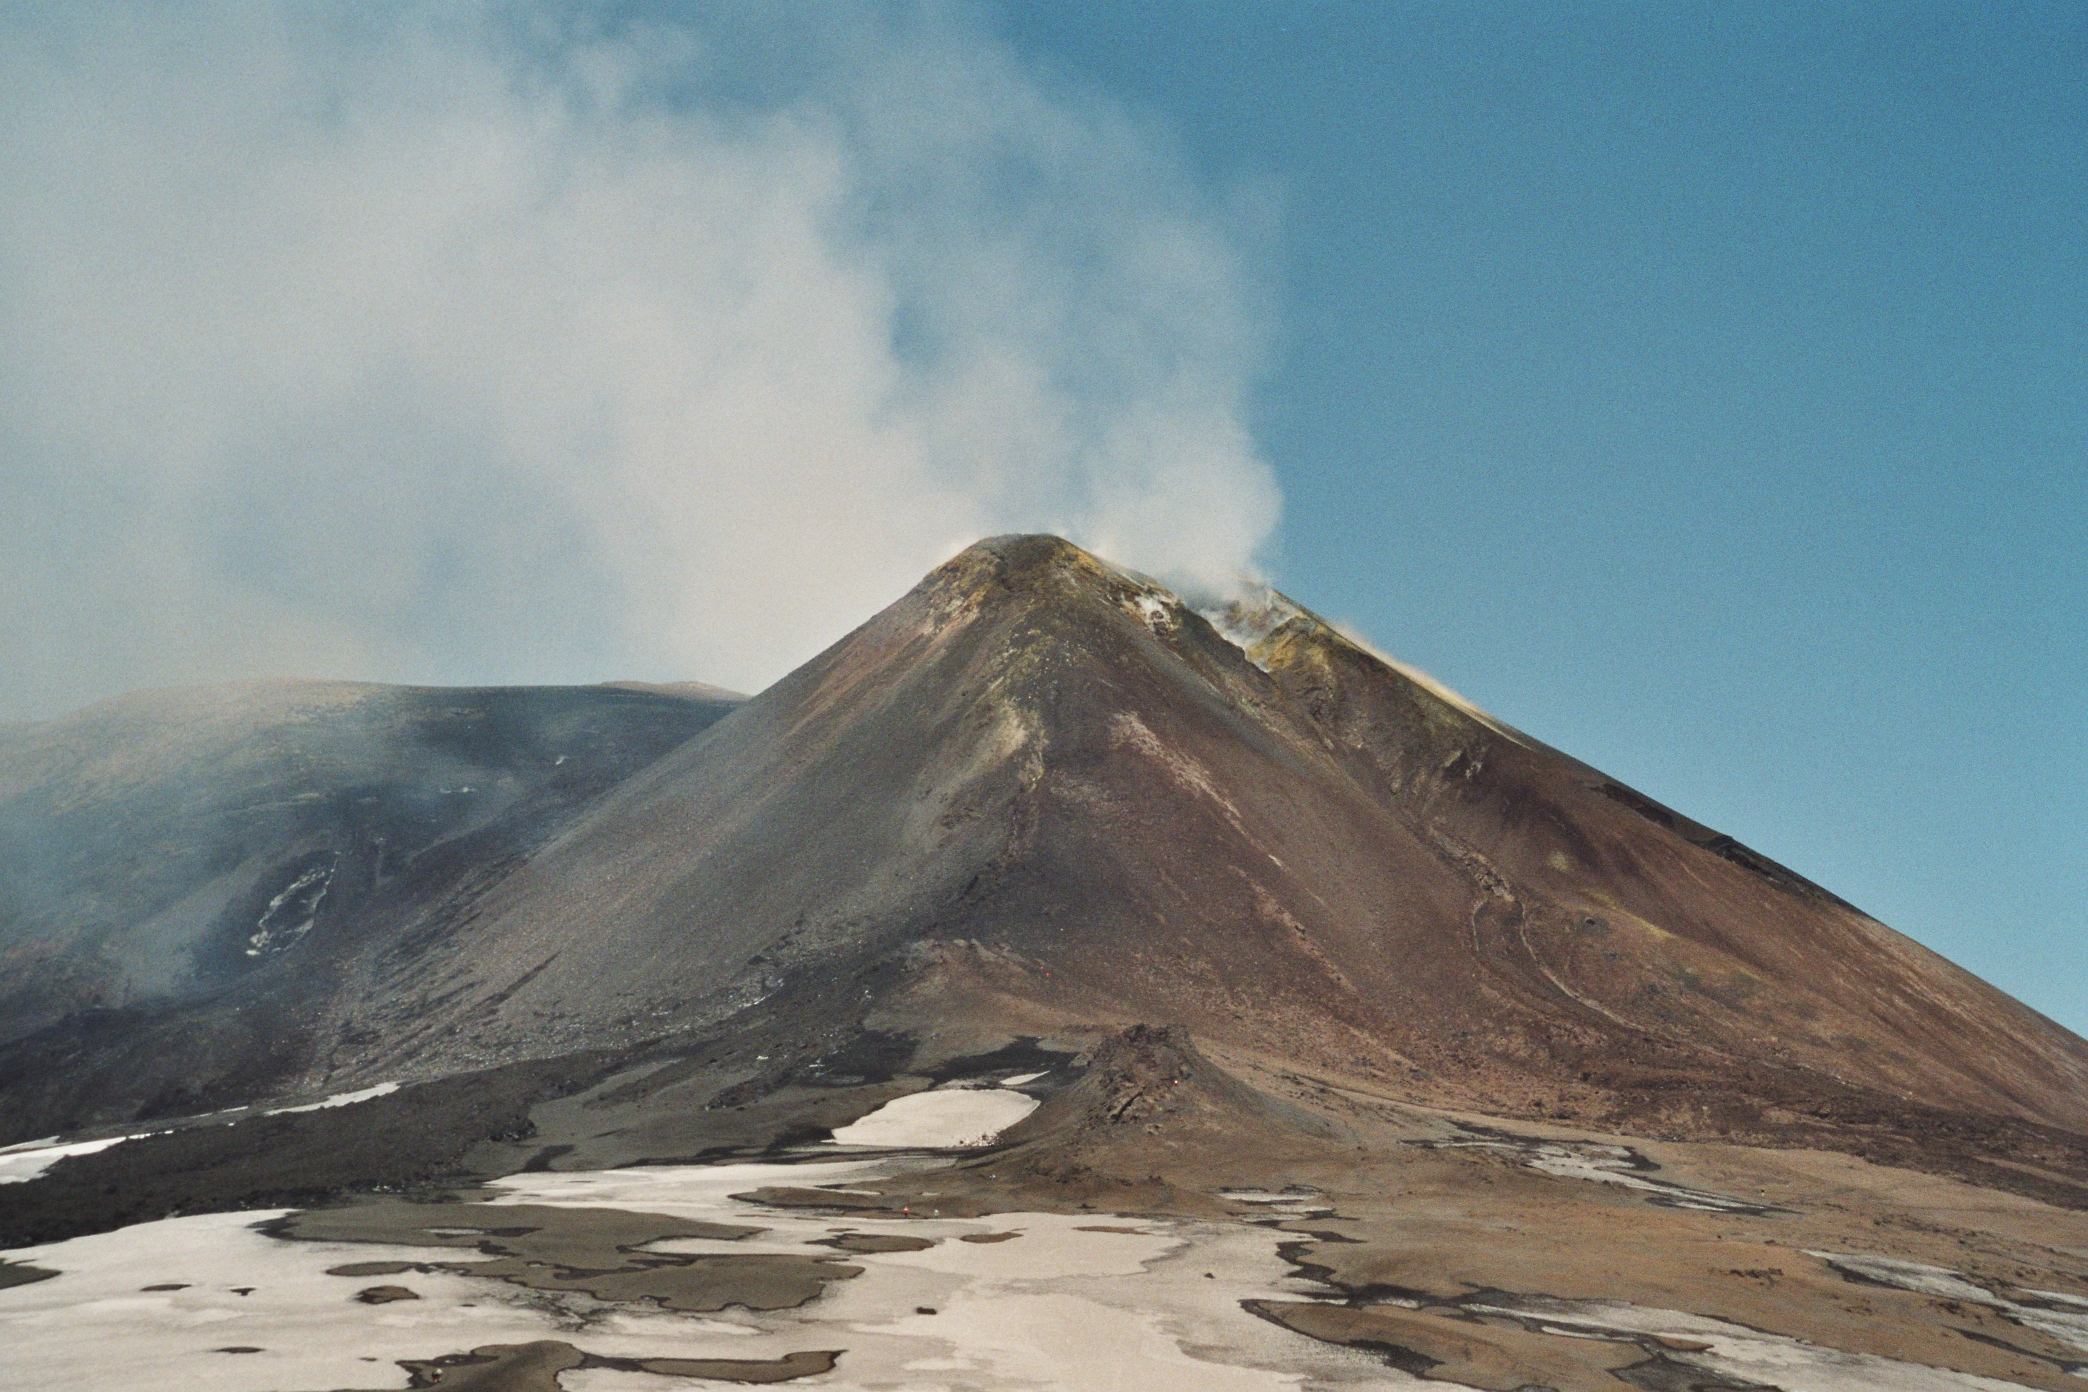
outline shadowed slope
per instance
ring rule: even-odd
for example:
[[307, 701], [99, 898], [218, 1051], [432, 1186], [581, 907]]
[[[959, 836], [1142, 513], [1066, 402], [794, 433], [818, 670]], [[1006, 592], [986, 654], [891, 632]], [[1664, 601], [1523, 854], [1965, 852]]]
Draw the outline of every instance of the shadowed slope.
[[104, 1115], [166, 1115], [244, 1100], [312, 1065], [342, 961], [534, 848], [614, 784], [731, 711], [739, 698], [707, 688], [604, 687], [443, 689], [328, 682], [262, 682], [137, 693], [60, 719], [0, 730], [0, 1129], [81, 1125]]

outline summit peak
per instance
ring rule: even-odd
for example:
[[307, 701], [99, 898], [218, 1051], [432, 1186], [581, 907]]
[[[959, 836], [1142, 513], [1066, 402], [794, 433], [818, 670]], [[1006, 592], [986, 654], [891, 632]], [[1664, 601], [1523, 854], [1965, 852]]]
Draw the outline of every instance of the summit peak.
[[953, 581], [963, 585], [987, 580], [1013, 590], [1058, 580], [1095, 579], [1124, 574], [1118, 568], [1063, 537], [1050, 533], [996, 535], [975, 542], [930, 574], [923, 584], [933, 587]]

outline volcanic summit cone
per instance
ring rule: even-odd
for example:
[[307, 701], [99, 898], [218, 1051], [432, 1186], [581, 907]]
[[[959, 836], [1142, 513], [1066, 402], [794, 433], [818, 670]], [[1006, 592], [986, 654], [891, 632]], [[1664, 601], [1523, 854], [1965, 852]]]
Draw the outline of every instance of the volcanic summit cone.
[[489, 1052], [518, 1049], [548, 1027], [590, 1040], [606, 1017], [665, 1017], [900, 957], [935, 979], [900, 977], [899, 1013], [999, 1012], [1011, 1020], [1174, 1021], [1198, 1035], [1496, 1110], [1656, 1108], [1678, 1126], [1853, 1091], [2088, 1130], [2088, 1044], [1814, 886], [1376, 658], [1279, 595], [1217, 627], [1170, 594], [1052, 537], [1013, 537], [975, 545], [851, 636], [630, 782], [558, 843], [502, 882], [448, 945], [435, 1016]]
[[[1054, 537], [1007, 537], [976, 544], [826, 652], [554, 824], [355, 930], [300, 946], [324, 988], [301, 1017], [299, 1056], [339, 1077], [420, 1077], [718, 1030], [757, 1005], [797, 1067], [862, 1027], [884, 1035], [989, 1037], [1165, 1020], [1203, 1039], [1440, 1104], [1704, 1134], [1768, 1132], [1802, 1113], [1880, 1115], [1910, 1106], [2088, 1132], [2088, 1044], [1798, 876], [1479, 712], [1440, 687], [1372, 654], [1281, 595], [1211, 615]], [[223, 987], [218, 1003], [268, 988], [261, 974]]]

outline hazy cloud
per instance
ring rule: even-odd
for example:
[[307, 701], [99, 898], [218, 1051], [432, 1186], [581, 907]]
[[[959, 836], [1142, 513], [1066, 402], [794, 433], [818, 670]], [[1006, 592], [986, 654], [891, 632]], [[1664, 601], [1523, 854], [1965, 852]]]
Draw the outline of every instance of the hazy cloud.
[[274, 673], [452, 681], [691, 677], [757, 688], [870, 614], [961, 543], [996, 530], [1059, 529], [1139, 568], [1221, 584], [1249, 564], [1276, 524], [1280, 500], [1243, 422], [1260, 345], [1254, 200], [1201, 193], [1163, 139], [1099, 98], [1042, 82], [963, 12], [716, 7], [728, 21], [611, 22], [569, 7], [51, 7], [0, 19], [0, 712], [39, 714], [134, 686]]

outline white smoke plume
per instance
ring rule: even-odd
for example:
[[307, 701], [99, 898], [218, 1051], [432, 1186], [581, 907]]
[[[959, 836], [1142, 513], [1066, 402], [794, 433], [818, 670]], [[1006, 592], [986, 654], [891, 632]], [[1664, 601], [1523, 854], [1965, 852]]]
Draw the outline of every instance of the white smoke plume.
[[1243, 415], [1264, 340], [1259, 276], [1267, 200], [1202, 192], [1164, 136], [1100, 97], [1040, 78], [966, 11], [715, 6], [667, 22], [552, 5], [71, 6], [0, 11], [0, 718], [42, 714], [137, 686], [279, 674], [448, 682], [695, 678], [754, 690], [840, 635], [971, 538], [1004, 530], [1058, 530], [1144, 572], [1221, 587], [1248, 569], [1275, 529], [1280, 500]]

